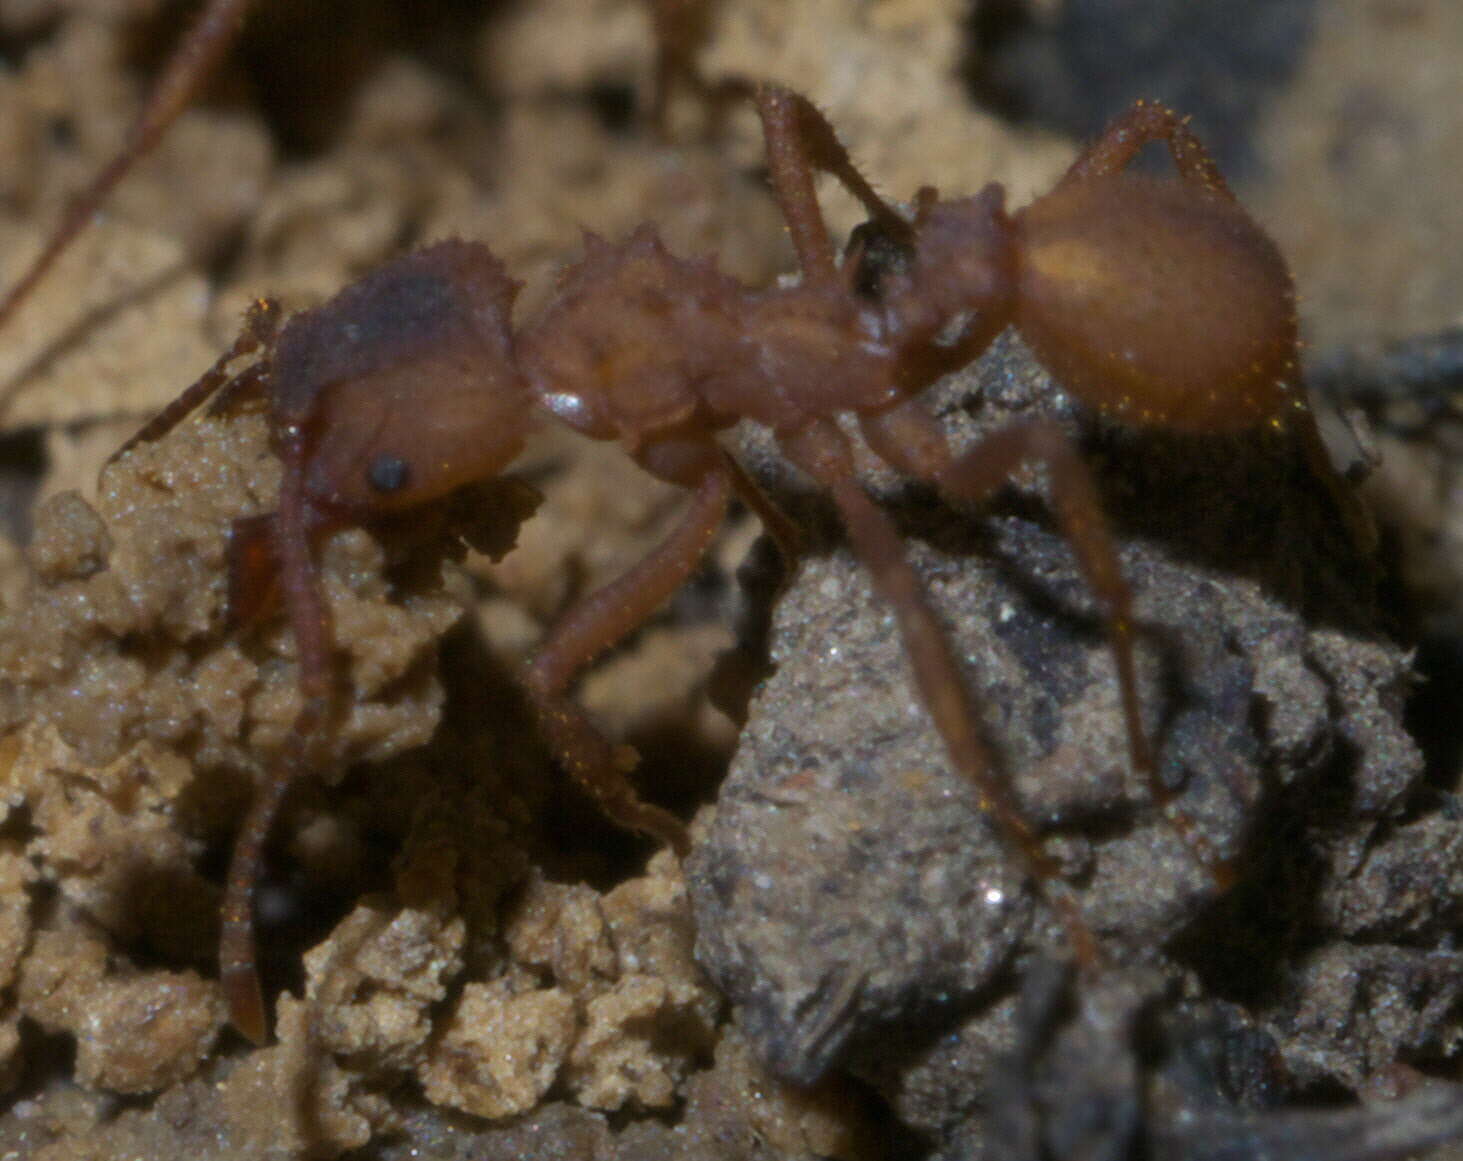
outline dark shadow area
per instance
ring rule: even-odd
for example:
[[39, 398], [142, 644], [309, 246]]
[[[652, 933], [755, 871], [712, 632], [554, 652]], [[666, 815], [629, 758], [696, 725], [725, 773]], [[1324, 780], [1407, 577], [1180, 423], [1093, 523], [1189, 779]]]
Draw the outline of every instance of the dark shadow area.
[[986, 0], [976, 5], [968, 25], [967, 78], [978, 101], [1008, 118], [1086, 138], [1094, 137], [1112, 117], [1137, 98], [1157, 99], [1194, 118], [1194, 128], [1230, 174], [1240, 177], [1255, 164], [1249, 145], [1256, 119], [1269, 99], [1289, 79], [1310, 38], [1315, 0], [1065, 0], [1044, 16], [1027, 0]]
[[[397, 53], [421, 57], [448, 75], [470, 80], [475, 31], [492, 0], [296, 0], [288, 4], [259, 0], [252, 6], [240, 41], [206, 91], [208, 101], [258, 103], [286, 155], [309, 156], [326, 150], [343, 127], [357, 89], [386, 58]], [[199, 4], [176, 2], [164, 5], [152, 18], [137, 25], [130, 52], [142, 76], [155, 76], [175, 46], [179, 34], [195, 18]]]
[[1407, 705], [1405, 720], [1412, 735], [1424, 752], [1430, 784], [1434, 790], [1452, 793], [1458, 790], [1458, 775], [1463, 766], [1463, 732], [1458, 729], [1459, 691], [1463, 689], [1463, 641], [1455, 636], [1433, 635], [1416, 642], [1415, 663], [1419, 683]]
[[0, 532], [17, 543], [24, 544], [30, 540], [33, 525], [32, 512], [38, 487], [47, 465], [42, 435], [39, 430], [33, 429], [0, 436]]

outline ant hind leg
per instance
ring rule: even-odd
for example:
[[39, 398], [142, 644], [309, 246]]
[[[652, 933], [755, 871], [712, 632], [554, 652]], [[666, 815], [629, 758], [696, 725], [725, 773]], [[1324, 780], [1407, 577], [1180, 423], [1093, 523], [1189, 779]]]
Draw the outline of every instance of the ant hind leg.
[[1234, 868], [1220, 858], [1189, 817], [1175, 804], [1176, 793], [1163, 781], [1143, 724], [1135, 666], [1132, 598], [1092, 473], [1065, 432], [1051, 421], [1033, 420], [1002, 429], [938, 468], [931, 478], [944, 495], [966, 504], [982, 504], [1003, 487], [1023, 462], [1035, 461], [1048, 469], [1053, 507], [1060, 528], [1100, 606], [1117, 675], [1132, 768], [1146, 783], [1151, 797], [1167, 821], [1221, 889], [1233, 884]]
[[948, 638], [904, 552], [902, 541], [890, 518], [866, 494], [856, 478], [850, 445], [835, 425], [821, 421], [797, 432], [783, 433], [781, 443], [791, 459], [829, 489], [858, 559], [869, 570], [876, 589], [894, 611], [920, 696], [943, 741], [953, 767], [976, 788], [982, 808], [994, 822], [1003, 840], [1022, 862], [1061, 919], [1079, 964], [1094, 969], [1102, 959], [1095, 937], [1072, 897], [1058, 884], [1057, 870], [1002, 779], [980, 734], [960, 666]]
[[1109, 175], [1125, 169], [1146, 146], [1153, 143], [1164, 143], [1181, 180], [1197, 185], [1232, 202], [1236, 199], [1212, 155], [1188, 126], [1187, 120], [1160, 103], [1139, 100], [1116, 118], [1081, 153], [1058, 182], [1054, 190], [1093, 178]]

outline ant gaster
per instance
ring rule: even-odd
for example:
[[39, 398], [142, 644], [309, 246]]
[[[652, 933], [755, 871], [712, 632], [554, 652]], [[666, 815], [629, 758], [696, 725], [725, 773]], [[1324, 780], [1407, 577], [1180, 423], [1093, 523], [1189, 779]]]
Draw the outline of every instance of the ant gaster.
[[[1101, 411], [1129, 422], [1193, 432], [1234, 432], [1267, 424], [1292, 430], [1347, 512], [1345, 492], [1330, 470], [1297, 379], [1293, 286], [1279, 251], [1237, 202], [1204, 147], [1169, 109], [1138, 102], [1082, 153], [1050, 192], [1009, 214], [1000, 185], [950, 202], [923, 188], [907, 218], [873, 192], [812, 103], [778, 85], [738, 85], [762, 117], [772, 184], [802, 268], [797, 284], [752, 291], [704, 261], [671, 256], [648, 225], [617, 244], [592, 237], [539, 316], [515, 331], [510, 318], [516, 287], [484, 244], [449, 240], [387, 263], [321, 306], [282, 321], [274, 303], [256, 303], [237, 342], [215, 367], [121, 449], [161, 436], [208, 396], [263, 395], [283, 474], [276, 513], [235, 529], [232, 588], [244, 603], [277, 584], [297, 643], [301, 705], [295, 727], [240, 831], [227, 881], [220, 959], [233, 1023], [255, 1041], [266, 1034], [249, 916], [263, 842], [286, 788], [325, 756], [332, 700], [330, 621], [321, 593], [314, 546], [323, 532], [409, 509], [505, 469], [539, 409], [594, 439], [617, 439], [644, 469], [693, 493], [677, 530], [626, 575], [575, 604], [551, 631], [525, 670], [525, 686], [554, 753], [613, 821], [686, 851], [685, 828], [672, 815], [635, 797], [616, 750], [567, 693], [576, 675], [599, 653], [632, 632], [694, 572], [735, 494], [755, 510], [786, 549], [796, 535], [715, 438], [743, 418], [768, 426], [785, 454], [830, 493], [856, 552], [895, 612], [920, 693], [956, 768], [973, 783], [1004, 838], [1057, 905], [1083, 959], [1095, 960], [1095, 945], [1074, 904], [1052, 885], [1054, 867], [987, 756], [954, 654], [888, 518], [857, 482], [851, 446], [835, 417], [851, 412], [875, 455], [962, 505], [988, 499], [1028, 460], [1048, 467], [1055, 514], [1103, 611], [1117, 670], [1132, 765], [1175, 825], [1201, 849], [1157, 774], [1140, 718], [1133, 659], [1131, 603], [1092, 478], [1065, 433], [1046, 419], [1016, 423], [957, 455], [918, 397], [939, 377], [970, 362], [1012, 325], [1068, 390]], [[816, 171], [831, 172], [871, 215], [840, 266], [814, 194]], [[1157, 180], [1126, 168], [1151, 142], [1166, 144], [1179, 180]], [[248, 354], [254, 361], [230, 378], [228, 364]]]

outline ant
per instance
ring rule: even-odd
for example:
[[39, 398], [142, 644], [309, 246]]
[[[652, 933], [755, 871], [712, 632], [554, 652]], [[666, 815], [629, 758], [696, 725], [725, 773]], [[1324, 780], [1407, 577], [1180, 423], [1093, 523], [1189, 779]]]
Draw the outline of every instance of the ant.
[[[1097, 961], [1095, 942], [1071, 899], [1051, 888], [1057, 870], [994, 768], [970, 707], [959, 665], [888, 517], [856, 480], [852, 446], [836, 417], [851, 413], [875, 456], [962, 506], [986, 501], [1028, 460], [1047, 466], [1056, 517], [1102, 609], [1119, 680], [1130, 761], [1167, 817], [1222, 879], [1159, 776], [1142, 723], [1134, 669], [1132, 604], [1092, 476], [1067, 436], [1049, 420], [1026, 420], [956, 454], [918, 396], [943, 375], [972, 362], [1010, 325], [1070, 392], [1117, 420], [1190, 432], [1231, 433], [1266, 425], [1292, 432], [1360, 539], [1365, 520], [1329, 464], [1298, 378], [1294, 287], [1280, 252], [1236, 200], [1210, 155], [1178, 116], [1158, 104], [1136, 103], [1087, 148], [1049, 192], [1012, 214], [999, 184], [948, 202], [926, 186], [906, 215], [878, 195], [853, 164], [831, 125], [805, 97], [778, 85], [731, 80], [697, 88], [711, 96], [751, 100], [762, 122], [771, 184], [798, 257], [800, 282], [754, 291], [702, 261], [671, 256], [648, 225], [616, 244], [593, 237], [538, 316], [515, 329], [511, 316], [517, 286], [484, 244], [448, 240], [388, 262], [320, 306], [285, 319], [272, 300], [257, 301], [230, 351], [116, 453], [163, 436], [211, 396], [215, 410], [262, 398], [284, 473], [275, 512], [235, 526], [230, 552], [231, 616], [260, 616], [277, 591], [296, 641], [300, 706], [294, 727], [237, 834], [225, 891], [219, 970], [235, 1027], [262, 1042], [267, 1024], [255, 965], [251, 899], [270, 825], [289, 786], [325, 758], [333, 714], [330, 618], [320, 588], [315, 546], [325, 533], [409, 511], [503, 471], [517, 455], [539, 410], [594, 439], [617, 439], [642, 468], [693, 493], [674, 532], [624, 576], [577, 602], [552, 629], [524, 670], [524, 686], [553, 752], [611, 820], [686, 853], [687, 832], [675, 816], [636, 797], [619, 752], [567, 693], [593, 658], [634, 631], [692, 575], [735, 495], [758, 515], [789, 558], [797, 533], [716, 439], [743, 418], [770, 427], [785, 455], [829, 492], [857, 553], [896, 615], [919, 691], [955, 767], [973, 783], [1000, 833], [1059, 910], [1083, 962]], [[245, 0], [213, 0], [159, 87], [128, 148], [77, 204], [93, 209], [188, 96], [170, 77], [181, 67], [195, 86], [247, 7]], [[835, 176], [870, 214], [839, 264], [814, 192], [818, 170]], [[0, 306], [0, 321], [85, 221], [66, 218], [35, 267]], [[1150, 142], [1167, 146], [1178, 181], [1131, 173], [1129, 163]], [[696, 79], [679, 47], [662, 40], [661, 81]]]
[[[247, 605], [277, 585], [298, 646], [301, 706], [294, 730], [241, 827], [227, 882], [220, 967], [235, 1026], [258, 1041], [266, 1027], [253, 956], [250, 899], [269, 825], [288, 786], [316, 763], [328, 740], [332, 699], [329, 616], [320, 592], [313, 545], [324, 532], [410, 510], [501, 471], [514, 459], [539, 408], [593, 439], [617, 439], [644, 469], [693, 493], [689, 508], [671, 536], [624, 576], [571, 607], [526, 666], [523, 682], [553, 751], [613, 821], [686, 852], [680, 820], [636, 798], [614, 747], [567, 695], [575, 676], [599, 654], [634, 631], [691, 576], [735, 494], [751, 506], [789, 552], [795, 533], [715, 438], [742, 418], [769, 426], [786, 456], [830, 493], [856, 551], [897, 616], [919, 690], [955, 765], [973, 784], [1004, 838], [1043, 886], [1056, 870], [994, 768], [976, 728], [956, 658], [906, 558], [896, 529], [855, 478], [852, 446], [835, 417], [850, 412], [877, 457], [963, 505], [985, 501], [1030, 459], [1049, 468], [1055, 514], [1102, 608], [1117, 669], [1132, 765], [1178, 828], [1188, 827], [1158, 775], [1142, 725], [1134, 675], [1131, 602], [1092, 477], [1066, 435], [1049, 420], [1024, 421], [957, 455], [917, 397], [941, 376], [972, 361], [1011, 324], [1070, 391], [1124, 421], [1203, 433], [1286, 426], [1323, 456], [1296, 374], [1296, 326], [1290, 277], [1278, 250], [1238, 204], [1202, 145], [1169, 109], [1139, 102], [1082, 154], [1050, 192], [1010, 215], [1000, 186], [947, 202], [923, 188], [908, 218], [876, 194], [810, 101], [777, 85], [735, 83], [756, 108], [764, 129], [771, 182], [800, 261], [800, 282], [752, 291], [704, 261], [671, 256], [648, 225], [617, 244], [592, 237], [540, 315], [515, 330], [510, 317], [516, 287], [484, 244], [446, 241], [389, 262], [322, 305], [282, 321], [277, 305], [261, 299], [225, 357], [119, 451], [162, 436], [211, 395], [217, 408], [262, 395], [284, 474], [276, 512], [234, 530], [231, 589]], [[813, 191], [816, 170], [832, 172], [870, 213], [839, 265]], [[1180, 179], [1165, 181], [1129, 172], [1127, 165], [1148, 142], [1166, 143]], [[1097, 952], [1073, 902], [1049, 890], [1087, 961]], [[254, 360], [232, 377], [226, 368], [245, 355]]]

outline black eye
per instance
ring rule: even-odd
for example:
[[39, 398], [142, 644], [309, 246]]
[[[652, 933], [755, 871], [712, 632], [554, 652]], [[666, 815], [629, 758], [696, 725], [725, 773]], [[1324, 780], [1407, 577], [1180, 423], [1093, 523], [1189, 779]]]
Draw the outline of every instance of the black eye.
[[410, 466], [407, 461], [399, 457], [384, 453], [374, 457], [366, 472], [367, 481], [371, 488], [382, 494], [389, 494], [402, 490], [407, 484], [410, 477]]

